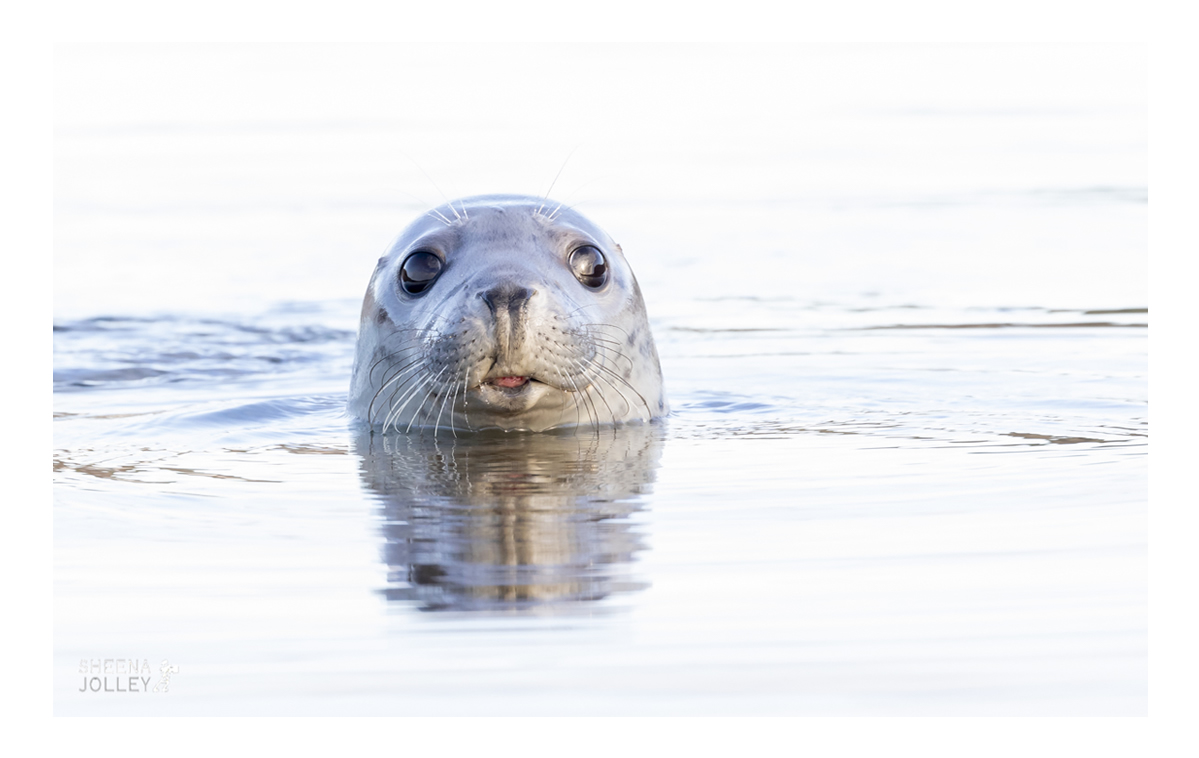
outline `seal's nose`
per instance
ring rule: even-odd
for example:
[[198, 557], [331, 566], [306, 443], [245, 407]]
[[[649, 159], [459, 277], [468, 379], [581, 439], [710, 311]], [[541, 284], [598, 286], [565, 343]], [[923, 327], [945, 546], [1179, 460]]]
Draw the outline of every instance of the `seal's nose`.
[[491, 288], [479, 294], [488, 306], [494, 316], [498, 316], [501, 312], [506, 311], [513, 317], [517, 316], [524, 304], [535, 294], [536, 290], [520, 285], [505, 283]]
[[519, 355], [524, 345], [527, 328], [524, 310], [530, 299], [536, 294], [536, 290], [510, 281], [499, 284], [479, 293], [480, 298], [486, 303], [491, 312], [498, 359], [500, 363], [519, 363]]

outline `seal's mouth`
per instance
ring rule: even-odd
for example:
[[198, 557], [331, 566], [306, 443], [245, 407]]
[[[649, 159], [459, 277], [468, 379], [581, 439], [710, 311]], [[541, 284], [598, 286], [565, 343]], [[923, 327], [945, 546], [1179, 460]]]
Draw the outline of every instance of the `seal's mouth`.
[[521, 387], [529, 382], [534, 380], [527, 376], [505, 376], [494, 378], [486, 382], [495, 386], [509, 389]]
[[495, 376], [487, 379], [479, 385], [480, 389], [496, 393], [500, 396], [514, 399], [527, 396], [538, 388], [543, 388], [544, 383], [531, 376], [519, 375], [509, 375], [505, 376]]
[[498, 366], [493, 364], [490, 370], [485, 373], [475, 387], [485, 398], [489, 397], [496, 401], [503, 402], [540, 397], [548, 390], [560, 390], [557, 384], [537, 375], [517, 373], [528, 367], [512, 366]]

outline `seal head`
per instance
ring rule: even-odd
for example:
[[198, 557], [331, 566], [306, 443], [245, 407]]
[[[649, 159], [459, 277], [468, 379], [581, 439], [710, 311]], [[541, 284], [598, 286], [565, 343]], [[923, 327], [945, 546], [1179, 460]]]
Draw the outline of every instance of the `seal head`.
[[667, 413], [660, 366], [639, 287], [620, 247], [581, 214], [540, 198], [501, 195], [472, 197], [437, 208], [407, 227], [379, 261], [364, 298], [348, 408], [351, 415], [380, 430], [430, 428], [457, 431], [492, 429], [541, 431], [553, 428], [647, 421]]

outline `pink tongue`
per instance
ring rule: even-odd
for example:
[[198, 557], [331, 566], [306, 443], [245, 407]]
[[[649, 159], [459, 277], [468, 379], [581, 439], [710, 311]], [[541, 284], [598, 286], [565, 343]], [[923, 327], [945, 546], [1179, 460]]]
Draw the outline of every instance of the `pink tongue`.
[[513, 388], [521, 386], [528, 382], [528, 377], [520, 376], [509, 376], [507, 377], [501, 377], [493, 379], [492, 383], [501, 387], [509, 388]]

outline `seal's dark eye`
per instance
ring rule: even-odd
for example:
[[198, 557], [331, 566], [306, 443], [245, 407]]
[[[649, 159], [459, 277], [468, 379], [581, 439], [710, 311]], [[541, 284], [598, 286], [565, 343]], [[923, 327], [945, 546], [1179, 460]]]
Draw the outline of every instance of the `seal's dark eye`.
[[408, 256], [401, 265], [400, 274], [400, 284], [404, 291], [413, 295], [419, 294], [426, 290], [434, 282], [441, 272], [444, 265], [439, 257], [431, 252], [423, 251], [417, 251]]
[[597, 289], [603, 286], [606, 281], [608, 273], [608, 267], [604, 256], [598, 248], [590, 245], [584, 245], [574, 250], [569, 257], [569, 263], [573, 273], [580, 282], [590, 288]]

